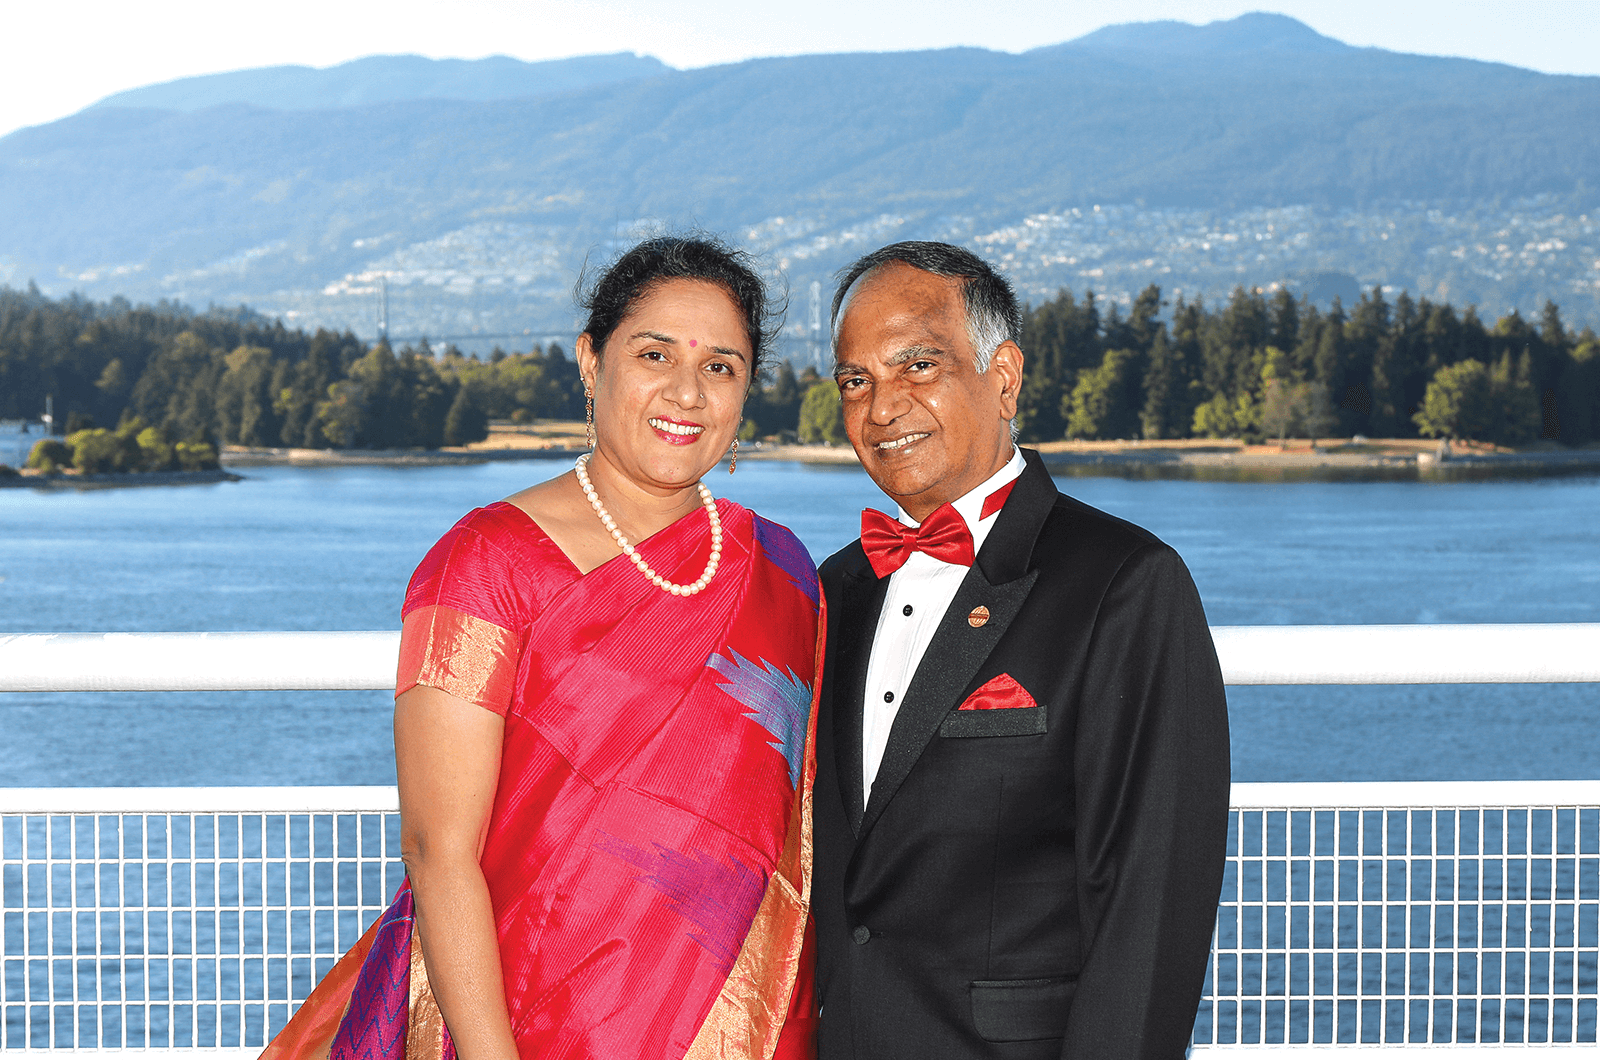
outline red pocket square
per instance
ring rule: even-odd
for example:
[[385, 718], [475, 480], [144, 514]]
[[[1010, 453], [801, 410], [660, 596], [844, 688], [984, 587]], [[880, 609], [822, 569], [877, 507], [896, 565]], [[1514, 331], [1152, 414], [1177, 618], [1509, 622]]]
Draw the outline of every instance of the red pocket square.
[[956, 709], [963, 711], [1030, 708], [1036, 706], [1035, 700], [1022, 686], [1007, 674], [1001, 674], [982, 685]]

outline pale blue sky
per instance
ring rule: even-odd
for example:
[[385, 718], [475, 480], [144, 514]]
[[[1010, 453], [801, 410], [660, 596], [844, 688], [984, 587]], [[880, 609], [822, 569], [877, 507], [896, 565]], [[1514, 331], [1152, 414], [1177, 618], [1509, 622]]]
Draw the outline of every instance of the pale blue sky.
[[965, 45], [1017, 51], [1078, 37], [1108, 23], [1168, 18], [1200, 23], [1261, 9], [1289, 14], [1346, 43], [1428, 54], [1466, 56], [1559, 73], [1600, 74], [1600, 0], [1116, 0], [807, 0], [780, 4], [732, 0], [276, 0], [270, 3], [219, 3], [215, 0], [46, 0], [6, 6], [7, 39], [0, 49], [0, 136], [22, 126], [55, 120], [115, 91], [196, 74], [287, 63], [327, 66], [368, 54], [405, 53], [471, 58], [500, 53], [530, 60], [621, 50], [652, 54], [678, 67], [710, 65], [761, 56], [829, 51], [898, 50]]

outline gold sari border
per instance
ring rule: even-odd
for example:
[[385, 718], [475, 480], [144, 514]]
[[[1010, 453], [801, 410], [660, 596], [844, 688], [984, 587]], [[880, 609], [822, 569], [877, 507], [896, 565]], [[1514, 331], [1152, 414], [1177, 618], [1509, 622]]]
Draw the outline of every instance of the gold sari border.
[[519, 635], [494, 624], [441, 605], [430, 605], [414, 609], [403, 621], [395, 694], [399, 695], [418, 685], [434, 688], [504, 716], [509, 708], [521, 647]]
[[721, 991], [686, 1054], [684, 1060], [772, 1060], [785, 1026], [799, 975], [805, 973], [803, 958], [809, 921], [813, 861], [812, 808], [816, 760], [815, 747], [827, 612], [824, 604], [819, 619], [814, 689], [801, 778], [792, 799], [790, 822], [784, 846], [748, 934]]

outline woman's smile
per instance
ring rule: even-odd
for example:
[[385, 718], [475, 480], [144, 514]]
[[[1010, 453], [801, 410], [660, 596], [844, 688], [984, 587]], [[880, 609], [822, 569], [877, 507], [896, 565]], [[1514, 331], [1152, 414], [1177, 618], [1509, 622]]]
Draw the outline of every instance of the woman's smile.
[[648, 423], [663, 440], [673, 445], [689, 445], [694, 443], [705, 430], [704, 425], [662, 417], [650, 417]]

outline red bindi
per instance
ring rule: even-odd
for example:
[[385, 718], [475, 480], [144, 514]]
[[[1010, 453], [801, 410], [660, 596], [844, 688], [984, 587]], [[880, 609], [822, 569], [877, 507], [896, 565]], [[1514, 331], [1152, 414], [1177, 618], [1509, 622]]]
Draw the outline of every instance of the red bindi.
[[691, 339], [689, 343], [690, 347], [692, 348], [697, 346], [697, 340]]

